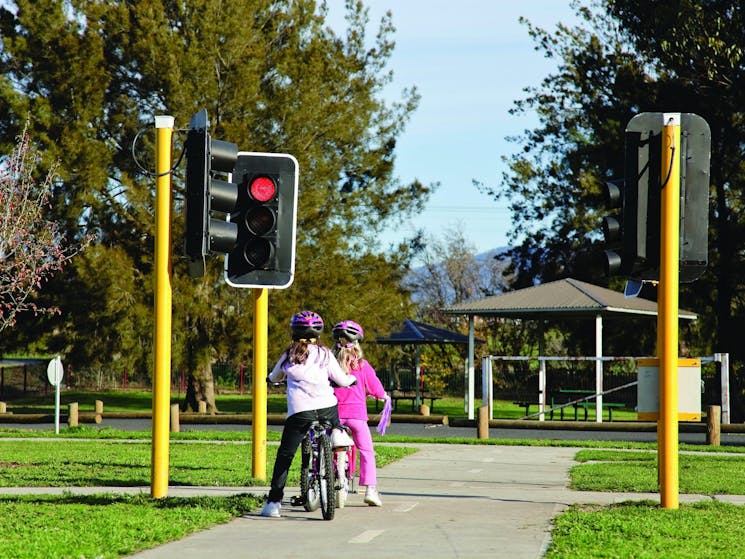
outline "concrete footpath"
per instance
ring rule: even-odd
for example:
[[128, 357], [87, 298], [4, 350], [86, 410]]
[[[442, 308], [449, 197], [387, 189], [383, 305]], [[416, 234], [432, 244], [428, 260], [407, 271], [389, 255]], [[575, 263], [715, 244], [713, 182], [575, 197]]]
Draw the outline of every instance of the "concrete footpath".
[[[364, 505], [361, 493], [351, 495], [345, 509], [337, 509], [334, 521], [323, 521], [320, 510], [311, 513], [289, 505], [289, 498], [297, 493], [297, 488], [288, 488], [282, 510], [283, 517], [278, 519], [259, 517], [258, 510], [225, 524], [131, 556], [137, 559], [201, 559], [212, 557], [287, 559], [311, 557], [315, 559], [371, 556], [437, 559], [456, 558], [507, 557], [513, 559], [542, 557], [550, 543], [551, 518], [573, 503], [608, 503], [647, 499], [659, 502], [659, 494], [575, 492], [567, 488], [569, 469], [574, 463], [575, 448], [433, 444], [412, 445], [420, 448], [419, 452], [378, 470], [378, 486], [385, 504], [381, 509]], [[265, 493], [267, 488], [201, 488], [170, 487], [168, 496], [187, 496], [199, 494], [225, 495], [236, 492]], [[60, 490], [76, 493], [149, 491], [149, 488], [109, 488], [65, 488]], [[699, 495], [680, 495], [681, 503], [711, 498]], [[722, 496], [721, 500], [743, 504], [745, 496]], [[27, 490], [49, 493], [49, 488]]]

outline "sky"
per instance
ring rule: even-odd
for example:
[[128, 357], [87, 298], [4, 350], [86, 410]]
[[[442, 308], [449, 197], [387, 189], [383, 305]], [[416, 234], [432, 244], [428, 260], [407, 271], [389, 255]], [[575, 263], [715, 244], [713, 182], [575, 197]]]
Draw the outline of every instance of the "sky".
[[[516, 99], [524, 98], [524, 87], [539, 85], [542, 79], [556, 70], [556, 61], [544, 58], [542, 53], [535, 50], [526, 25], [519, 24], [520, 15], [547, 31], [560, 22], [571, 25], [579, 21], [566, 0], [364, 0], [370, 14], [369, 35], [374, 37], [381, 16], [388, 10], [392, 11], [396, 46], [388, 66], [394, 73], [394, 81], [385, 91], [386, 98], [399, 100], [402, 89], [416, 85], [421, 97], [420, 103], [397, 142], [395, 173], [403, 184], [419, 179], [423, 184], [440, 183], [423, 212], [387, 232], [382, 239], [384, 245], [395, 242], [421, 228], [434, 239], [445, 240], [448, 228], [462, 230], [466, 240], [478, 253], [508, 245], [508, 232], [512, 226], [506, 201], [497, 201], [473, 187], [473, 179], [491, 186], [497, 186], [506, 167], [501, 158], [517, 152], [517, 144], [508, 142], [505, 138], [536, 126], [538, 122], [536, 115], [516, 116], [508, 114]], [[344, 30], [343, 0], [329, 0], [329, 23], [335, 30]]]

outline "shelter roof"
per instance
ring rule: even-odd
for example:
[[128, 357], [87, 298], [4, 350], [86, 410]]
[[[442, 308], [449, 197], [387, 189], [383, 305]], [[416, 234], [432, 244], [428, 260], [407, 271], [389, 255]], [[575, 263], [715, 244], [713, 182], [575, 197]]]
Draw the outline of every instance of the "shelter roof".
[[[419, 322], [406, 319], [401, 330], [393, 333], [387, 338], [382, 338], [378, 337], [376, 341], [382, 344], [398, 345], [437, 344], [468, 344], [468, 336], [455, 332], [439, 328]], [[478, 343], [482, 340], [474, 340]]]
[[26, 365], [38, 365], [47, 364], [49, 361], [49, 359], [32, 358], [0, 358], [0, 368], [13, 367], [20, 367]]
[[[593, 317], [598, 314], [609, 317], [632, 314], [657, 317], [657, 302], [637, 297], [627, 298], [621, 293], [574, 279], [568, 278], [501, 294], [457, 304], [442, 309], [444, 313], [529, 319]], [[694, 312], [680, 309], [678, 318], [694, 320], [698, 317]]]

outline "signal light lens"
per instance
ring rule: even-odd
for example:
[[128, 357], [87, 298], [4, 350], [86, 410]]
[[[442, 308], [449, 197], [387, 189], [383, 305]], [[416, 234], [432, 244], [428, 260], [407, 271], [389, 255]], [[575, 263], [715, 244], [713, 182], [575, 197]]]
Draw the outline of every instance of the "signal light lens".
[[273, 180], [265, 176], [261, 176], [252, 180], [249, 187], [249, 194], [256, 201], [264, 203], [272, 199], [276, 193], [276, 186]]
[[245, 218], [245, 225], [249, 232], [259, 236], [268, 234], [274, 227], [276, 223], [276, 216], [274, 212], [271, 208], [264, 206], [257, 206], [247, 211]]
[[260, 268], [269, 260], [274, 256], [274, 246], [270, 241], [264, 238], [255, 238], [245, 245], [243, 256], [246, 262], [253, 268]]

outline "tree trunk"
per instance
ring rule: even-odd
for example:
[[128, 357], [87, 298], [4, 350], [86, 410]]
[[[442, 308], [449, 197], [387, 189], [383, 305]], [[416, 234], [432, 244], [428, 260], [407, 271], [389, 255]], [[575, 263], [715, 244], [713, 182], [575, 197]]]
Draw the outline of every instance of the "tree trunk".
[[215, 393], [211, 365], [207, 364], [208, 365], [196, 374], [189, 374], [187, 381], [186, 393], [181, 407], [182, 411], [198, 412], [199, 402], [204, 401], [207, 405], [207, 413], [213, 415], [218, 412], [215, 401]]

